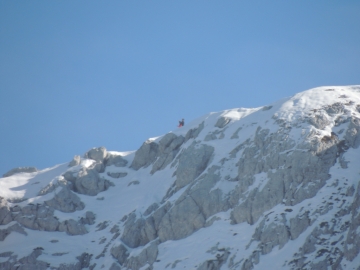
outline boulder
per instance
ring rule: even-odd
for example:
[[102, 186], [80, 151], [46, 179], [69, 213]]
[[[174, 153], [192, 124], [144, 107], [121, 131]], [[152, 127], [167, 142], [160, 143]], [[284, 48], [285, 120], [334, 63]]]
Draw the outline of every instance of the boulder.
[[79, 172], [74, 184], [75, 184], [74, 191], [83, 194], [93, 196], [97, 195], [98, 193], [108, 189], [112, 184], [111, 182], [100, 177], [99, 174], [96, 169], [92, 169], [82, 168]]
[[80, 222], [78, 222], [72, 219], [68, 219], [70, 220], [63, 221], [59, 226], [59, 231], [61, 231], [65, 232], [70, 235], [82, 235], [87, 233], [87, 231], [84, 225]]

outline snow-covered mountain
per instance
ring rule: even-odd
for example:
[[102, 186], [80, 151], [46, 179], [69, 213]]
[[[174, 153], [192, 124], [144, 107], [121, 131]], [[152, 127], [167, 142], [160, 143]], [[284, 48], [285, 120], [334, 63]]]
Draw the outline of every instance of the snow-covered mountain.
[[34, 168], [18, 168], [7, 173], [0, 181], [0, 269], [199, 269], [360, 269], [360, 149], [360, 86], [322, 87], [309, 90], [264, 107], [249, 109], [241, 108], [208, 114], [183, 127], [157, 138], [148, 139], [136, 152], [111, 152], [102, 147], [89, 150], [83, 157], [77, 156], [70, 162], [39, 171]]

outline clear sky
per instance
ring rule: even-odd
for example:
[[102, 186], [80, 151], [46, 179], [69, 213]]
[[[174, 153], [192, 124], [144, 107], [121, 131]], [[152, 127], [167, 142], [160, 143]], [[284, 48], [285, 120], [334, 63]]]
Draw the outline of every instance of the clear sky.
[[2, 0], [0, 7], [0, 175], [15, 167], [22, 166], [34, 166], [41, 169], [69, 161], [76, 155], [82, 155], [92, 147], [105, 146], [108, 150], [121, 151], [137, 150], [147, 138], [159, 136], [177, 128], [178, 120], [185, 117], [185, 124], [207, 113], [239, 107], [256, 107], [266, 105], [280, 99], [314, 87], [328, 85], [360, 85], [360, 1], [309, 0], [301, 1], [233, 1], [202, 0], [144, 1], [109, 0], [105, 1], [84, 0], [70, 1], [18, 1]]

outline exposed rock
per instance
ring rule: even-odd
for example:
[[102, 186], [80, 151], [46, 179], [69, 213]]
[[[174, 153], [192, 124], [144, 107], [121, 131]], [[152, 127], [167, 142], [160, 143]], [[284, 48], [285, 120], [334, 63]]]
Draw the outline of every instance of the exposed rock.
[[346, 258], [350, 261], [354, 260], [359, 254], [360, 250], [360, 236], [358, 232], [358, 228], [360, 227], [360, 215], [359, 211], [360, 205], [360, 185], [358, 185], [357, 191], [356, 191], [354, 200], [351, 206], [351, 220], [348, 234], [347, 235], [344, 253], [345, 258]]
[[96, 217], [94, 213], [90, 211], [87, 211], [85, 214], [85, 218], [81, 218], [80, 221], [83, 224], [91, 225], [95, 224], [95, 221]]
[[129, 256], [129, 253], [126, 247], [122, 244], [120, 244], [120, 245], [112, 247], [110, 253], [111, 251], [111, 255], [122, 265], [124, 264], [126, 260]]
[[140, 169], [142, 167], [147, 167], [155, 161], [158, 155], [159, 147], [159, 145], [155, 142], [149, 140], [145, 142], [144, 142], [142, 146], [136, 151], [134, 159], [130, 167], [136, 170]]
[[151, 173], [152, 174], [159, 170], [163, 169], [172, 162], [179, 151], [181, 146], [184, 141], [184, 137], [182, 136], [177, 136], [172, 133], [169, 133], [163, 137], [159, 142], [159, 151], [158, 156], [159, 156], [155, 162], [152, 168]]
[[153, 220], [148, 218], [148, 219], [141, 218], [137, 219], [136, 214], [132, 213], [128, 218], [125, 223], [124, 231], [120, 239], [129, 247], [134, 248], [145, 245], [157, 237], [156, 231], [154, 227]]
[[198, 138], [197, 137], [201, 132], [204, 128], [204, 122], [203, 122], [196, 128], [190, 129], [187, 133], [185, 137], [185, 140], [183, 141], [187, 142], [190, 139], [194, 138]]
[[332, 115], [333, 114], [338, 114], [343, 112], [344, 111], [344, 107], [345, 107], [342, 103], [338, 102], [336, 103], [335, 103], [326, 107], [325, 110], [327, 113]]
[[8, 205], [8, 204], [4, 198], [0, 197], [0, 225], [5, 225], [9, 223], [13, 220], [11, 213], [10, 208]]
[[89, 151], [84, 154], [84, 158], [92, 159], [98, 162], [103, 162], [107, 155], [107, 151], [105, 147], [99, 147], [97, 148], [93, 148], [89, 150]]
[[176, 173], [177, 178], [176, 179], [176, 188], [179, 189], [185, 186], [190, 183], [202, 173], [206, 168], [215, 149], [211, 146], [203, 144], [199, 144], [194, 141], [191, 145], [180, 154], [179, 163]]
[[150, 205], [144, 213], [144, 216], [147, 216], [160, 207], [159, 206], [157, 203], [152, 203], [154, 204]]
[[222, 128], [224, 128], [231, 120], [231, 118], [229, 118], [221, 116], [218, 120], [216, 124], [215, 123], [215, 127]]
[[349, 126], [346, 132], [345, 139], [350, 146], [354, 148], [358, 148], [360, 144], [360, 119], [358, 118], [351, 118], [351, 120], [349, 124]]
[[[94, 265], [91, 266], [90, 263], [91, 259], [93, 255], [85, 252], [75, 258], [79, 261], [78, 262], [69, 264], [70, 263], [66, 263], [60, 264], [61, 265], [57, 268], [54, 268], [54, 269], [59, 270], [75, 270], [88, 269], [92, 270], [94, 267]], [[53, 266], [52, 268], [53, 270]]]
[[105, 161], [105, 165], [107, 166], [111, 166], [113, 165], [117, 167], [126, 167], [128, 161], [123, 158], [123, 157], [119, 155], [109, 154], [109, 152]]
[[81, 159], [79, 155], [75, 155], [71, 162], [69, 163], [68, 167], [71, 167], [79, 165], [81, 161]]
[[128, 258], [126, 262], [126, 267], [129, 269], [135, 270], [139, 270], [139, 269], [147, 264], [148, 264], [152, 265], [155, 261], [157, 257], [158, 253], [158, 247], [159, 241], [154, 241], [144, 248], [138, 256]]
[[309, 123], [316, 127], [317, 128], [322, 130], [327, 126], [330, 124], [330, 123], [326, 115], [324, 114], [316, 114], [309, 118]]
[[23, 228], [19, 224], [15, 223], [16, 224], [12, 225], [5, 229], [0, 229], [0, 241], [2, 241], [12, 232], [16, 232], [24, 235], [28, 235], [27, 234]]
[[82, 235], [87, 233], [87, 231], [84, 225], [80, 222], [78, 222], [72, 219], [68, 219], [70, 220], [63, 221], [59, 226], [59, 231], [61, 231], [65, 232], [70, 235]]
[[238, 163], [239, 169], [239, 186], [237, 190], [240, 194], [246, 191], [253, 185], [255, 180], [254, 175], [265, 173], [268, 180], [261, 190], [257, 187], [252, 187], [244, 202], [234, 208], [232, 215], [233, 220], [237, 223], [245, 221], [252, 224], [267, 210], [280, 203], [284, 200], [286, 205], [294, 205], [306, 199], [313, 197], [329, 178], [329, 170], [334, 164], [339, 153], [337, 145], [339, 142], [336, 137], [332, 140], [324, 142], [316, 138], [309, 142], [298, 146], [298, 149], [293, 149], [295, 142], [291, 140], [287, 139], [287, 131], [279, 132], [276, 134], [270, 134], [268, 130], [263, 130], [259, 128], [256, 133], [253, 146], [245, 148], [241, 157]]
[[179, 200], [164, 216], [161, 220], [159, 227], [158, 233], [159, 239], [163, 242], [169, 240], [176, 240], [184, 238], [188, 236], [205, 225], [206, 218], [199, 207], [193, 199], [189, 196], [181, 201]]
[[214, 254], [215, 253], [216, 255], [214, 259], [208, 260], [201, 264], [197, 269], [198, 270], [220, 270], [221, 268], [226, 262], [228, 258], [230, 253], [229, 251], [224, 249], [220, 249], [216, 248], [215, 251], [217, 252], [210, 252]]
[[[57, 177], [56, 181], [52, 181], [45, 187], [40, 190], [38, 194], [40, 196], [42, 196], [55, 191], [58, 187], [62, 187], [68, 189], [73, 189], [73, 183], [67, 180], [66, 180], [64, 176], [61, 176]], [[74, 180], [76, 179], [75, 177]]]
[[21, 212], [16, 215], [14, 219], [15, 220], [25, 227], [31, 229], [45, 231], [57, 231], [59, 225], [59, 221], [54, 217], [54, 209], [48, 207], [43, 205], [27, 205], [21, 209]]
[[127, 173], [125, 172], [107, 172], [107, 175], [113, 178], [119, 178], [126, 177], [127, 175]]
[[39, 247], [40, 248], [35, 248], [33, 252], [28, 256], [22, 258], [17, 262], [20, 264], [18, 268], [15, 269], [24, 270], [44, 270], [48, 269], [49, 264], [43, 261], [36, 260], [42, 253], [43, 248]]
[[89, 169], [83, 168], [83, 169], [79, 171], [78, 176], [75, 181], [75, 191], [81, 194], [84, 194], [94, 196], [98, 194], [98, 193], [108, 189], [113, 184], [109, 181], [100, 177], [99, 176], [98, 172], [94, 169]]
[[46, 205], [60, 211], [65, 212], [72, 212], [80, 210], [83, 210], [85, 207], [85, 203], [81, 202], [80, 198], [66, 187], [63, 187], [60, 192], [55, 195], [52, 200], [45, 201]]
[[14, 168], [9, 171], [3, 175], [3, 177], [7, 177], [11, 176], [15, 174], [22, 173], [31, 173], [36, 172], [38, 171], [36, 167], [16, 167], [18, 168]]

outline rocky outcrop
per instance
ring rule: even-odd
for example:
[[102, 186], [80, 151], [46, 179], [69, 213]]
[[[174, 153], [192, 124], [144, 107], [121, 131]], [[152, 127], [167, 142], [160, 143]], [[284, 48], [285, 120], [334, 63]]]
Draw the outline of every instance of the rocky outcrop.
[[51, 200], [45, 201], [46, 205], [62, 212], [74, 212], [79, 210], [83, 210], [85, 207], [85, 205], [76, 194], [73, 193], [69, 188], [65, 187], [63, 188], [62, 188], [60, 192], [56, 193], [56, 194]]
[[126, 177], [128, 173], [124, 172], [108, 172], [107, 175], [113, 178], [119, 178]]
[[28, 235], [27, 234], [24, 229], [24, 228], [19, 225], [19, 224], [16, 223], [4, 229], [0, 229], [0, 241], [2, 241], [9, 235], [13, 232], [16, 232], [24, 235]]
[[36, 172], [38, 171], [36, 167], [19, 167], [12, 169], [3, 175], [3, 177], [7, 177], [11, 176], [15, 174], [22, 173], [31, 173]]
[[152, 242], [143, 249], [140, 253], [140, 254], [136, 256], [132, 256], [127, 259], [126, 264], [125, 264], [128, 269], [137, 270], [146, 265], [146, 264], [151, 265], [154, 263], [158, 255], [158, 247], [159, 241], [155, 241], [153, 242]]
[[183, 136], [177, 136], [172, 133], [169, 133], [163, 137], [159, 142], [159, 151], [157, 159], [154, 163], [150, 174], [154, 174], [156, 171], [164, 169], [167, 166], [174, 160], [179, 151], [181, 146], [185, 140]]
[[155, 161], [158, 155], [159, 146], [156, 142], [147, 140], [149, 141], [144, 142], [142, 146], [136, 151], [134, 159], [130, 167], [131, 168], [138, 170], [143, 167], [147, 167]]
[[182, 152], [179, 159], [179, 163], [176, 172], [176, 180], [175, 184], [177, 190], [185, 186], [190, 183], [202, 173], [206, 168], [211, 159], [211, 157], [214, 151], [214, 147], [204, 144], [199, 144], [194, 141], [189, 147]]
[[98, 193], [108, 189], [109, 187], [113, 185], [111, 182], [99, 176], [99, 174], [95, 167], [92, 169], [82, 168], [79, 172], [76, 178], [73, 182], [74, 184], [74, 191], [79, 193], [82, 194], [93, 196], [97, 195]]
[[89, 151], [84, 154], [84, 158], [90, 159], [94, 160], [98, 162], [103, 162], [107, 155], [107, 151], [105, 147], [99, 147], [97, 148], [93, 148], [89, 150]]
[[75, 155], [71, 162], [69, 163], [68, 167], [73, 167], [79, 165], [81, 161], [81, 157], [79, 155]]
[[5, 225], [9, 223], [13, 220], [10, 208], [8, 205], [7, 201], [4, 198], [0, 197], [0, 225]]
[[[238, 191], [242, 193], [249, 190], [249, 193], [242, 204], [234, 208], [233, 217], [234, 222], [238, 223], [246, 221], [250, 224], [255, 223], [263, 213], [278, 204], [283, 202], [287, 205], [295, 205], [306, 199], [313, 197], [329, 178], [329, 170], [334, 164], [339, 154], [338, 144], [341, 142], [335, 137], [332, 139], [324, 141], [314, 138], [307, 143], [300, 144], [294, 149], [295, 141], [287, 139], [289, 130], [281, 130], [277, 133], [271, 135], [269, 131], [258, 128], [254, 139], [254, 143], [244, 149], [242, 156], [238, 162], [239, 170], [239, 186]], [[267, 182], [260, 188], [257, 186], [252, 186], [255, 181], [255, 175], [266, 173]]]
[[153, 174], [157, 171], [163, 169], [173, 161], [179, 151], [181, 146], [185, 140], [183, 136], [177, 136], [173, 133], [169, 133], [162, 137], [158, 143], [153, 141], [147, 141], [136, 151], [134, 159], [130, 167], [137, 170], [143, 167], [147, 167], [153, 163], [151, 174]]
[[105, 165], [108, 166], [113, 166], [111, 165], [118, 167], [126, 167], [128, 163], [128, 161], [123, 158], [123, 157], [119, 155], [115, 155], [111, 154], [108, 153], [108, 154], [105, 161]]
[[128, 250], [124, 245], [120, 244], [120, 245], [115, 246], [111, 248], [111, 255], [121, 264], [119, 265], [123, 265], [126, 261], [129, 256], [129, 254]]

